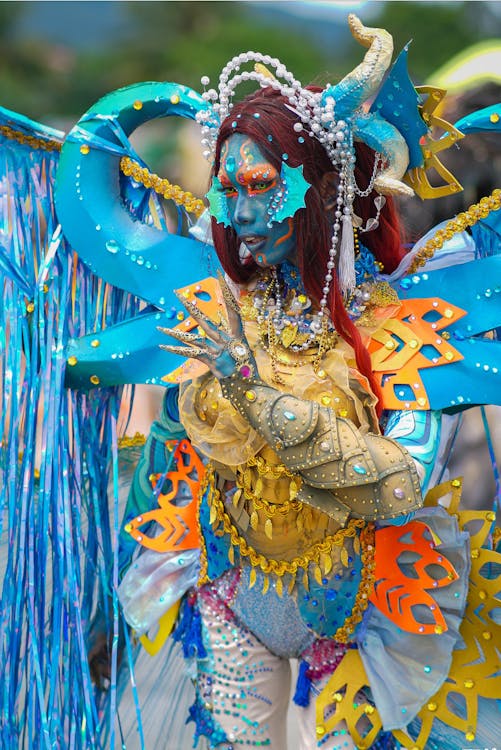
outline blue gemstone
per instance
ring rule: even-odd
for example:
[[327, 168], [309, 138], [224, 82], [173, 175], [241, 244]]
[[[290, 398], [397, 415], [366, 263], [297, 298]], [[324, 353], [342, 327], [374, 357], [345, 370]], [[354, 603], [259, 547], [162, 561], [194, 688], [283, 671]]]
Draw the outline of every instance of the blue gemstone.
[[412, 285], [412, 281], [409, 279], [407, 278], [405, 278], [401, 280], [399, 286], [403, 289], [407, 289]]
[[292, 421], [296, 420], [296, 415], [293, 413], [289, 411], [284, 411], [284, 416], [287, 420]]
[[353, 469], [357, 474], [364, 475], [367, 473], [366, 469], [362, 466], [358, 465], [354, 465], [353, 468]]

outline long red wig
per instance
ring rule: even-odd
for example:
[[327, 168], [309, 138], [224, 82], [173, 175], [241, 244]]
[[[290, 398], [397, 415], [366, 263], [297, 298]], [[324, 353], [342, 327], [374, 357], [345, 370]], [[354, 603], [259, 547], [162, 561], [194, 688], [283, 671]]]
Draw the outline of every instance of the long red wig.
[[[303, 175], [310, 185], [305, 197], [306, 207], [297, 211], [295, 217], [297, 261], [305, 289], [309, 296], [318, 303], [322, 296], [332, 234], [332, 219], [326, 209], [320, 186], [323, 175], [333, 172], [333, 166], [321, 144], [304, 132], [297, 133], [293, 127], [299, 118], [287, 105], [287, 100], [269, 86], [260, 90], [233, 106], [230, 116], [222, 123], [217, 140], [214, 167], [214, 174], [219, 172], [221, 147], [223, 142], [234, 133], [241, 133], [253, 139], [265, 156], [279, 172], [285, 153], [288, 164], [293, 167], [303, 165]], [[363, 240], [387, 273], [391, 273], [397, 266], [404, 254], [400, 225], [393, 201], [388, 197], [381, 212], [379, 228], [364, 235]], [[369, 354], [362, 341], [360, 334], [346, 312], [336, 274], [334, 274], [328, 301], [331, 318], [338, 332], [353, 348], [358, 369], [368, 380], [374, 393], [379, 396], [380, 392], [372, 371]], [[240, 262], [236, 232], [230, 227], [226, 228], [212, 219], [212, 229], [216, 250], [224, 270], [236, 283], [245, 283], [259, 270], [252, 259]], [[374, 167], [374, 154], [365, 144], [357, 143], [356, 148], [356, 162], [355, 175], [357, 183], [363, 191], [368, 184]], [[365, 197], [355, 196], [354, 212], [365, 221], [375, 214], [374, 198], [377, 194], [373, 192]]]

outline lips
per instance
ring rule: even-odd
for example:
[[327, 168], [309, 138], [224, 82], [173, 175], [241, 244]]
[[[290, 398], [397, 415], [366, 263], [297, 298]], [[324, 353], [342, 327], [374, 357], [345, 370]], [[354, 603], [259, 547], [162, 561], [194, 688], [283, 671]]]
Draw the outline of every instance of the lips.
[[255, 255], [266, 243], [267, 238], [261, 235], [244, 235], [239, 238], [241, 242], [239, 254], [242, 260], [242, 252], [246, 251], [245, 252], [243, 258], [244, 260], [248, 253], [249, 254]]

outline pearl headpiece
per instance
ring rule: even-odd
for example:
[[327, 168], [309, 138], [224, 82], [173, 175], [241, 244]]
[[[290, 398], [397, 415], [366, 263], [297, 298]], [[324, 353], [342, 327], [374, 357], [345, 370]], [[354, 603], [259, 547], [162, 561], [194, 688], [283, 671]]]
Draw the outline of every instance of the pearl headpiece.
[[[380, 213], [385, 201], [383, 194], [413, 194], [413, 190], [401, 181], [409, 162], [409, 151], [404, 137], [397, 128], [377, 111], [366, 112], [363, 106], [365, 101], [376, 93], [391, 61], [393, 45], [391, 36], [385, 30], [366, 28], [353, 13], [348, 19], [352, 32], [356, 39], [369, 48], [362, 63], [335, 86], [328, 85], [320, 92], [313, 92], [304, 87], [279, 60], [268, 55], [252, 51], [242, 53], [232, 58], [222, 70], [217, 87], [206, 89], [202, 95], [208, 107], [197, 114], [197, 121], [201, 124], [204, 156], [209, 159], [213, 157], [219, 129], [222, 122], [231, 115], [235, 90], [239, 84], [255, 80], [260, 86], [273, 88], [283, 96], [290, 110], [297, 114], [297, 121], [293, 126], [299, 139], [313, 137], [321, 143], [339, 176], [334, 217], [332, 242], [319, 313], [324, 314], [338, 254], [337, 271], [341, 288], [346, 296], [355, 289], [353, 224], [362, 232], [377, 228]], [[376, 152], [374, 169], [369, 185], [362, 189], [357, 186], [354, 175], [355, 161], [354, 139], [364, 141]], [[363, 226], [352, 210], [355, 196], [369, 195], [373, 189], [380, 194], [375, 200], [377, 214]], [[205, 75], [201, 80], [205, 88], [211, 83]], [[253, 70], [242, 70], [247, 64], [253, 64]]]

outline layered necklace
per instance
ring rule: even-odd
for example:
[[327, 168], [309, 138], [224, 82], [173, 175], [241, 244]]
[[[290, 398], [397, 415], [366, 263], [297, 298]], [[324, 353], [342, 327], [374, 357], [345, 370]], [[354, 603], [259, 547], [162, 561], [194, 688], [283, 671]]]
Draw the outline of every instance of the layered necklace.
[[250, 298], [252, 309], [246, 311], [249, 318], [256, 320], [258, 325], [261, 344], [270, 356], [274, 382], [283, 383], [278, 371], [280, 364], [298, 366], [312, 360], [311, 356], [303, 360], [296, 356], [291, 358], [290, 353], [298, 354], [310, 352], [313, 356], [313, 368], [317, 369], [325, 352], [334, 347], [337, 341], [337, 334], [332, 323], [326, 314], [321, 315], [313, 309], [312, 303], [306, 293], [298, 271], [292, 264], [285, 262], [279, 268], [274, 267], [259, 280]]

